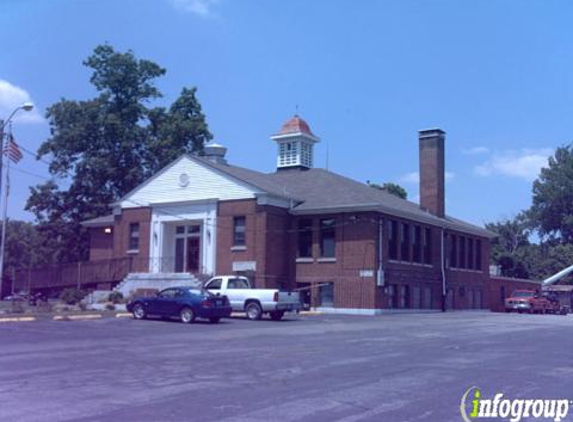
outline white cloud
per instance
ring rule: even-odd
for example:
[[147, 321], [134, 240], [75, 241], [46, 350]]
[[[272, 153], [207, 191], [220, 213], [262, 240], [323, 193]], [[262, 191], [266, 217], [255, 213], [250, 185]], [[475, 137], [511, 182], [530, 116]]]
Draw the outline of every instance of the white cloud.
[[172, 5], [178, 10], [185, 12], [191, 13], [197, 15], [201, 17], [209, 17], [213, 16], [213, 10], [216, 5], [221, 1], [219, 0], [170, 0]]
[[[7, 81], [0, 78], [0, 119], [7, 119], [14, 110], [24, 102], [33, 102], [29, 93], [24, 89], [14, 85]], [[17, 121], [23, 123], [39, 123], [44, 122], [44, 118], [41, 115], [36, 107], [32, 111], [28, 112], [24, 111], [19, 111], [14, 117], [12, 121], [15, 122]]]
[[471, 148], [462, 150], [462, 153], [466, 155], [479, 155], [486, 154], [490, 151], [488, 147], [482, 146], [477, 146]]
[[[413, 184], [419, 184], [420, 177], [419, 172], [411, 172], [406, 174], [399, 178], [399, 182]], [[455, 173], [446, 171], [445, 174], [445, 181], [452, 181], [455, 177]]]
[[547, 148], [540, 149], [532, 149], [510, 150], [493, 153], [488, 160], [474, 168], [475, 173], [481, 176], [503, 175], [520, 178], [529, 181], [536, 180], [541, 168], [547, 165], [548, 157], [554, 153], [553, 149]]

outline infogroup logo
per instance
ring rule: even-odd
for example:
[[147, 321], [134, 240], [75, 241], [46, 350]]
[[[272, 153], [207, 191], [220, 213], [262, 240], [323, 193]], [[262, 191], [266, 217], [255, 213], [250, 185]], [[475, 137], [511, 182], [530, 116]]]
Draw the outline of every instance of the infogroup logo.
[[558, 422], [563, 420], [568, 416], [569, 408], [573, 403], [568, 399], [512, 399], [504, 398], [504, 394], [499, 392], [493, 395], [493, 398], [483, 398], [481, 388], [475, 387], [470, 387], [463, 395], [460, 404], [460, 410], [462, 418], [464, 422], [471, 422], [479, 419], [494, 418], [508, 419], [511, 422], [519, 422], [524, 418], [548, 419]]

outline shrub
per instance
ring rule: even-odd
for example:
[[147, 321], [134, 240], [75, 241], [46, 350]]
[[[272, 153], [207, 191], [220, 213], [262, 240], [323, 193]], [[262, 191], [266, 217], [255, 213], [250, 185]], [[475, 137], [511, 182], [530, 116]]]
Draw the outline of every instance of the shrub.
[[11, 303], [10, 312], [10, 313], [17, 314], [23, 313], [25, 312], [24, 305], [22, 302], [18, 301], [14, 301]]
[[37, 311], [40, 312], [51, 312], [52, 310], [52, 306], [49, 302], [45, 301], [40, 301], [37, 306]]
[[108, 299], [108, 300], [114, 304], [118, 304], [123, 302], [124, 298], [123, 294], [121, 292], [115, 291], [113, 291], [109, 294]]
[[64, 303], [69, 305], [73, 305], [77, 304], [85, 297], [86, 293], [85, 291], [73, 288], [66, 288], [60, 293], [59, 298]]

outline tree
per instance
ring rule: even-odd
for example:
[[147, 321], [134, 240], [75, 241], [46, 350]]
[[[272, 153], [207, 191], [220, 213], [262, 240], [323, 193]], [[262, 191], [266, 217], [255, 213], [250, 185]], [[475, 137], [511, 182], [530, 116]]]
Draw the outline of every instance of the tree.
[[557, 148], [554, 155], [548, 159], [548, 167], [542, 168], [539, 176], [533, 185], [533, 203], [528, 213], [533, 227], [536, 228], [541, 237], [551, 240], [555, 240], [561, 243], [573, 243], [573, 154], [572, 145]]
[[527, 220], [526, 215], [522, 213], [512, 219], [506, 219], [496, 223], [489, 223], [485, 225], [485, 228], [499, 235], [491, 242], [491, 256], [493, 264], [501, 266], [501, 274], [508, 277], [529, 278], [529, 272], [527, 264], [522, 252], [527, 247], [530, 245], [529, 238], [530, 233]]
[[54, 239], [55, 254], [60, 260], [71, 261], [87, 258], [88, 247], [86, 230], [80, 225], [81, 221], [109, 213], [109, 204], [120, 198], [182, 153], [202, 152], [203, 144], [212, 138], [196, 95], [196, 88], [184, 88], [179, 98], [167, 109], [160, 107], [149, 108], [150, 102], [162, 96], [154, 81], [167, 72], [154, 62], [136, 58], [131, 51], [124, 53], [116, 52], [111, 45], [99, 45], [84, 63], [92, 71], [91, 82], [99, 93], [95, 98], [81, 101], [63, 99], [46, 110], [52, 136], [39, 147], [38, 158], [50, 159], [49, 171], [55, 179], [32, 188], [26, 208], [34, 213], [38, 221], [40, 231]]
[[6, 230], [5, 257], [6, 255], [5, 268], [6, 275], [10, 275], [12, 269], [19, 269], [39, 266], [50, 263], [49, 248], [43, 236], [38, 232], [37, 228], [34, 224], [27, 222], [15, 220], [7, 220]]
[[404, 188], [397, 184], [389, 182], [387, 182], [381, 185], [374, 183], [367, 182], [369, 186], [377, 189], [385, 191], [402, 199], [407, 199], [407, 192]]

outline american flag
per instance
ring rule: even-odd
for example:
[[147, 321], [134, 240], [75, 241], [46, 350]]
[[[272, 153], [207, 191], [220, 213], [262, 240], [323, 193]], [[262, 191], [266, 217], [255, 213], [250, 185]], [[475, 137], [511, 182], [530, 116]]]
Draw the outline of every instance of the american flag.
[[18, 145], [14, 140], [14, 139], [11, 135], [5, 148], [4, 152], [12, 162], [17, 163], [23, 158], [23, 155]]

